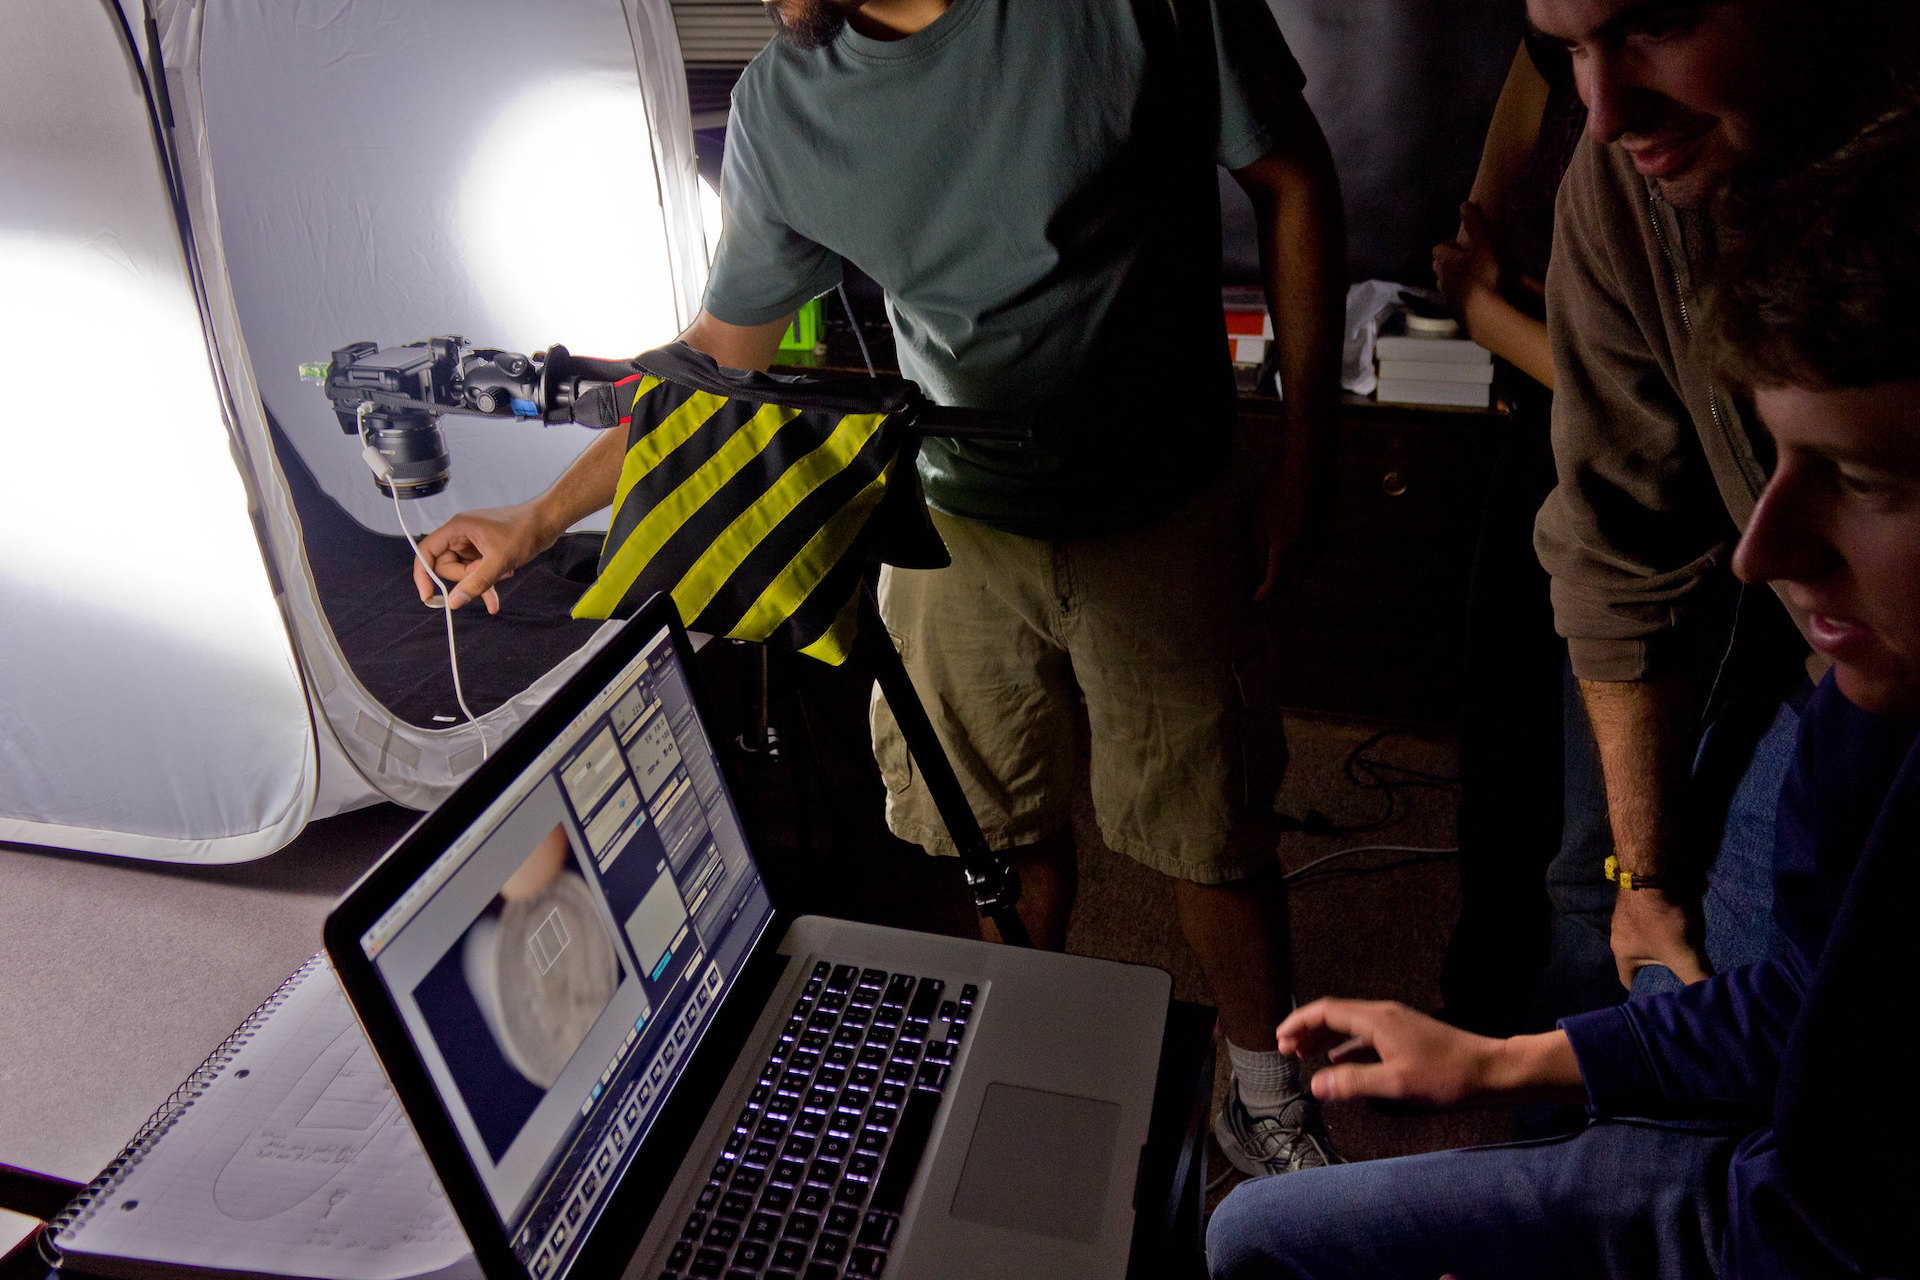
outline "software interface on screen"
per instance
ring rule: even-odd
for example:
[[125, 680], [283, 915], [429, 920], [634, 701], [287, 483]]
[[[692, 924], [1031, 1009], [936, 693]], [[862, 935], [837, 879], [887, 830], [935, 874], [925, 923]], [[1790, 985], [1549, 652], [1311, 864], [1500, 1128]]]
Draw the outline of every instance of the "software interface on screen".
[[698, 1038], [773, 913], [668, 633], [664, 629], [360, 940], [395, 1000], [516, 1250], [536, 1278], [563, 1271]]

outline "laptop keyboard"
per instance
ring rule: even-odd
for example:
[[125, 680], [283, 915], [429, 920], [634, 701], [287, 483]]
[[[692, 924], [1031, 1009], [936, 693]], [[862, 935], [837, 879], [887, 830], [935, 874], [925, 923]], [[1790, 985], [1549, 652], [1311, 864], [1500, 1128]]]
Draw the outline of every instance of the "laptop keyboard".
[[978, 990], [967, 984], [951, 999], [943, 980], [821, 961], [816, 964], [668, 1260], [660, 1280], [832, 1280], [880, 1276]]

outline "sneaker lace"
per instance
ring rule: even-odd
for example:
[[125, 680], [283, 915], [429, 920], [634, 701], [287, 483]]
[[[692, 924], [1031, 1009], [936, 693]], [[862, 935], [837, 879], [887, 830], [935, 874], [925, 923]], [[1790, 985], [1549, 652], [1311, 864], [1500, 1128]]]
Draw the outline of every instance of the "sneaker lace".
[[1289, 1171], [1330, 1164], [1327, 1151], [1313, 1131], [1317, 1117], [1306, 1099], [1293, 1099], [1278, 1112], [1258, 1115], [1246, 1112], [1243, 1145], [1249, 1153], [1263, 1162], [1284, 1166]]

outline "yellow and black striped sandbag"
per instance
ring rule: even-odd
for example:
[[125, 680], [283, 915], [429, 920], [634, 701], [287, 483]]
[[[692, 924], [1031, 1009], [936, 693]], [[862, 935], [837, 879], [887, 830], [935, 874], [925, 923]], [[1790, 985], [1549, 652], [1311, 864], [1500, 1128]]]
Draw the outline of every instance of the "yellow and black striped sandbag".
[[914, 467], [915, 436], [894, 426], [909, 419], [919, 403], [917, 388], [900, 378], [829, 383], [722, 369], [710, 358], [679, 343], [636, 357], [633, 374], [614, 384], [629, 441], [595, 581], [572, 610], [576, 618], [605, 618], [662, 590], [672, 596], [688, 629], [755, 642], [778, 643], [838, 666], [853, 644], [860, 572], [871, 559], [915, 567], [938, 567], [948, 562], [922, 504]]

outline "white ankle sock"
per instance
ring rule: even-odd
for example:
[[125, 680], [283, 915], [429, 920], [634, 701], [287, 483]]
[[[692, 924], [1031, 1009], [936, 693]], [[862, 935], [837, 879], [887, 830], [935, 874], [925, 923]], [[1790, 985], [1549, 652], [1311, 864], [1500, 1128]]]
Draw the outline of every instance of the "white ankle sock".
[[1233, 1076], [1238, 1085], [1241, 1101], [1251, 1112], [1268, 1113], [1279, 1111], [1289, 1102], [1301, 1097], [1304, 1091], [1303, 1079], [1298, 1058], [1270, 1050], [1263, 1052], [1244, 1049], [1228, 1041], [1227, 1046]]

